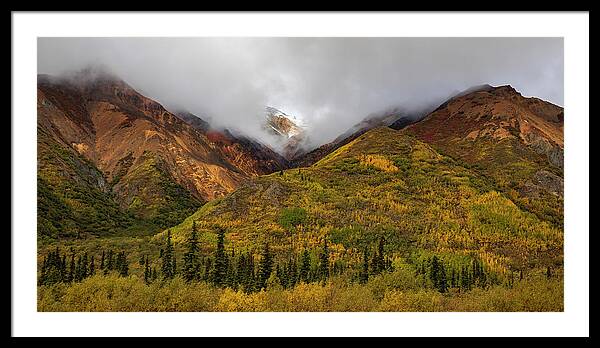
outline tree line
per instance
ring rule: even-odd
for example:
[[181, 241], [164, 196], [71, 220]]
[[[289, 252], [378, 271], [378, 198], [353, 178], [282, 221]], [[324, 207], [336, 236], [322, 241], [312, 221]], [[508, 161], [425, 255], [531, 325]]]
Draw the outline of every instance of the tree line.
[[38, 281], [40, 285], [47, 285], [62, 282], [66, 283], [79, 282], [88, 277], [94, 275], [97, 271], [101, 271], [105, 275], [113, 271], [124, 277], [129, 275], [129, 266], [125, 252], [123, 251], [116, 253], [111, 249], [106, 252], [103, 249], [99, 265], [97, 265], [94, 255], [88, 256], [87, 252], [76, 256], [73, 247], [69, 252], [61, 253], [57, 246], [56, 249], [48, 253], [43, 259], [40, 276]]
[[417, 274], [423, 275], [430, 280], [434, 288], [443, 293], [448, 291], [451, 288], [456, 288], [465, 291], [471, 290], [474, 287], [478, 287], [485, 288], [491, 281], [489, 274], [485, 269], [482, 262], [478, 259], [474, 258], [469, 263], [456, 266], [448, 265], [440, 258], [436, 254], [417, 265]]
[[[223, 288], [227, 287], [249, 293], [259, 291], [270, 286], [280, 286], [284, 288], [291, 288], [300, 283], [324, 282], [333, 275], [341, 274], [349, 267], [339, 262], [331, 262], [328, 240], [323, 238], [322, 246], [313, 250], [305, 249], [300, 253], [288, 255], [285, 259], [276, 260], [268, 242], [263, 244], [257, 256], [251, 252], [236, 253], [233, 247], [228, 252], [225, 248], [225, 229], [217, 227], [217, 239], [214, 252], [209, 255], [201, 255], [196, 224], [193, 221], [191, 234], [184, 244], [185, 251], [179, 267], [170, 229], [168, 230], [164, 246], [160, 249], [158, 257], [159, 264], [155, 265], [148, 255], [140, 255], [139, 264], [144, 268], [143, 279], [147, 285], [159, 280], [167, 280], [180, 276], [187, 282], [204, 281]], [[77, 257], [72, 247], [69, 255], [60, 253], [58, 246], [55, 251], [50, 251], [43, 261], [39, 283], [45, 285], [61, 282], [78, 282], [101, 271], [105, 275], [112, 271], [122, 276], [129, 276], [129, 266], [125, 252], [102, 251], [99, 266], [94, 256], [84, 253]], [[384, 247], [385, 240], [381, 237], [378, 245], [372, 253], [368, 247], [364, 249], [362, 266], [357, 281], [367, 282], [370, 277], [388, 271], [392, 271], [392, 260], [385, 254]]]
[[[172, 279], [179, 273], [187, 282], [196, 281], [207, 281], [218, 287], [227, 287], [249, 293], [259, 291], [268, 287], [277, 285], [286, 288], [291, 288], [300, 283], [324, 282], [333, 275], [342, 273], [345, 267], [337, 262], [331, 262], [328, 241], [324, 239], [320, 248], [313, 250], [304, 249], [299, 255], [295, 254], [290, 255], [284, 260], [276, 261], [268, 242], [262, 245], [258, 258], [251, 252], [236, 253], [234, 247], [229, 251], [225, 251], [225, 229], [218, 227], [216, 245], [213, 254], [206, 257], [200, 254], [197, 229], [194, 221], [191, 233], [185, 243], [186, 250], [183, 256], [183, 261], [181, 269], [177, 270], [175, 253], [172, 242], [170, 231], [168, 231], [165, 245], [160, 254], [162, 275], [162, 279]], [[392, 269], [391, 260], [384, 252], [384, 240], [382, 237], [378, 247], [372, 258], [368, 258], [368, 264], [365, 268], [368, 273], [360, 277], [366, 281], [370, 275], [375, 275]], [[144, 276], [147, 283], [157, 279]], [[147, 261], [145, 274], [151, 274]]]

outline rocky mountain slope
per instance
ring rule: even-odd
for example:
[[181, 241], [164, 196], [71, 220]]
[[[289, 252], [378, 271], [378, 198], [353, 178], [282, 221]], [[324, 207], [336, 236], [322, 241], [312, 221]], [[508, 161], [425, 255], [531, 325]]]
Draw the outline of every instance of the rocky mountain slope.
[[[39, 147], [38, 167], [40, 180], [55, 181], [49, 188], [56, 194], [59, 186], [69, 187], [75, 182], [89, 182], [95, 191], [103, 192], [107, 200], [117, 202], [120, 211], [160, 226], [168, 226], [183, 218], [204, 202], [231, 192], [250, 177], [282, 168], [280, 158], [265, 149], [255, 158], [255, 145], [246, 140], [228, 139], [211, 140], [208, 134], [191, 126], [156, 102], [140, 94], [122, 80], [108, 74], [85, 71], [69, 78], [58, 78], [42, 75], [38, 77], [38, 127]], [[47, 158], [50, 154], [79, 169], [83, 168], [78, 162], [85, 162], [91, 176], [64, 175], [65, 165], [51, 165]], [[63, 203], [76, 210], [85, 202], [84, 198], [78, 203], [63, 199]]]
[[273, 107], [266, 106], [265, 111], [266, 122], [264, 126], [269, 132], [279, 137], [282, 149], [281, 153], [284, 158], [289, 161], [305, 152], [305, 147], [308, 137], [304, 129], [301, 121], [295, 117], [287, 114]]
[[459, 95], [449, 100], [422, 120], [405, 128], [403, 132], [413, 135], [419, 139], [430, 144], [443, 153], [456, 159], [494, 179], [499, 188], [507, 192], [517, 202], [539, 216], [557, 223], [562, 223], [563, 187], [563, 152], [564, 148], [563, 131], [564, 112], [563, 108], [536, 98], [525, 98], [510, 86], [491, 87], [486, 85]]
[[209, 124], [193, 114], [185, 112], [178, 112], [176, 115], [205, 135], [212, 145], [218, 147], [230, 162], [243, 170], [246, 174], [255, 175], [259, 175], [271, 173], [289, 167], [288, 161], [268, 146], [256, 140], [240, 134], [235, 134], [227, 129], [218, 129], [212, 128]]

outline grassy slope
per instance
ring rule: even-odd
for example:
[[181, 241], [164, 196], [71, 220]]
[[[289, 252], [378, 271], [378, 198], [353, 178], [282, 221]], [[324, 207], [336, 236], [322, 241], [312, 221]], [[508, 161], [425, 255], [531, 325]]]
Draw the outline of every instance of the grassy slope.
[[117, 185], [118, 189], [124, 189], [119, 185], [126, 185], [128, 190], [132, 190], [136, 192], [131, 201], [127, 205], [127, 210], [161, 228], [165, 228], [178, 223], [198, 209], [202, 204], [179, 184], [175, 183], [166, 170], [163, 163], [159, 157], [147, 152], [142, 157], [140, 163], [136, 165], [133, 169], [119, 180], [122, 183]]
[[[358, 262], [363, 245], [371, 245], [380, 236], [385, 236], [388, 250], [405, 255], [415, 251], [435, 252], [452, 257], [462, 255], [474, 255], [483, 260], [488, 267], [502, 276], [509, 270], [525, 270], [562, 265], [563, 230], [518, 207], [498, 186], [497, 181], [461, 165], [451, 158], [441, 155], [428, 145], [402, 133], [383, 127], [371, 131], [330, 154], [312, 167], [285, 171], [283, 176], [277, 173], [262, 177], [228, 196], [209, 203], [172, 230], [175, 241], [183, 241], [191, 229], [192, 221], [196, 221], [206, 240], [213, 240], [212, 230], [214, 225], [222, 225], [228, 228], [227, 240], [238, 250], [258, 248], [263, 241], [269, 241], [279, 255], [286, 255], [290, 251], [300, 252], [304, 247], [317, 247], [325, 236], [331, 241], [332, 258]], [[291, 228], [284, 228], [279, 222], [287, 208], [298, 207], [306, 211], [305, 222]]]
[[[544, 170], [563, 178], [563, 169], [552, 165], [548, 161], [546, 156], [536, 153], [516, 139], [504, 139], [500, 140], [482, 137], [474, 141], [454, 138], [431, 142], [433, 147], [458, 161], [463, 165], [490, 178], [495, 182], [499, 189], [506, 193], [519, 206], [537, 215], [540, 219], [551, 222], [556, 226], [562, 226], [564, 222], [563, 208], [564, 202], [563, 198], [541, 190], [534, 197], [522, 194], [524, 184], [532, 178], [535, 173]], [[406, 132], [410, 134], [411, 130], [407, 128]]]

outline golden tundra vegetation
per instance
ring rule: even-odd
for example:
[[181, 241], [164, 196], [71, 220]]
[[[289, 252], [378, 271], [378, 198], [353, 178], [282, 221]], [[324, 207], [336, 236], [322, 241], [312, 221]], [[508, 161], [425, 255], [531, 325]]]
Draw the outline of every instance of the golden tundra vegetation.
[[380, 127], [367, 132], [309, 167], [289, 169], [258, 177], [226, 196], [208, 202], [181, 223], [154, 235], [97, 237], [45, 241], [39, 245], [39, 264], [38, 311], [563, 311], [563, 239], [562, 210], [551, 204], [542, 214], [536, 214], [512, 199], [511, 193], [491, 175], [440, 152], [406, 132]]

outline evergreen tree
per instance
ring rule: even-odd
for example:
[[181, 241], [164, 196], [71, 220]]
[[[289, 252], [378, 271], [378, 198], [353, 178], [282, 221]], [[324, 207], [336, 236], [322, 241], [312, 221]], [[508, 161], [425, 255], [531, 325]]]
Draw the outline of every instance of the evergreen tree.
[[259, 284], [259, 289], [262, 289], [266, 287], [267, 281], [271, 275], [272, 270], [273, 266], [273, 258], [270, 251], [268, 241], [264, 246], [259, 265], [259, 271], [258, 278]]
[[319, 271], [319, 279], [325, 281], [329, 276], [329, 250], [328, 246], [327, 239], [324, 239], [324, 243], [322, 252], [320, 256]]
[[128, 268], [128, 264], [125, 252], [123, 251], [117, 255], [117, 266], [118, 264], [117, 270], [122, 277], [124, 277], [128, 276], [129, 269]]
[[189, 282], [193, 280], [198, 279], [199, 275], [200, 266], [199, 257], [199, 250], [196, 229], [196, 225], [195, 221], [193, 221], [191, 234], [187, 242], [188, 250], [184, 255], [183, 274], [184, 279]]
[[447, 291], [448, 286], [447, 285], [447, 279], [446, 270], [443, 262], [440, 262], [440, 274], [438, 282], [438, 290], [443, 293]]
[[106, 274], [114, 268], [114, 253], [112, 249], [109, 249], [107, 256], [106, 267], [105, 274]]
[[40, 285], [47, 285], [67, 281], [66, 262], [66, 254], [61, 257], [58, 246], [55, 251], [50, 251], [44, 259], [42, 264], [41, 271], [40, 279], [38, 280]]
[[212, 278], [213, 283], [217, 286], [222, 286], [226, 283], [227, 267], [227, 256], [225, 252], [224, 245], [224, 238], [225, 232], [223, 228], [219, 227], [217, 231], [217, 243], [215, 255], [215, 261]]
[[174, 278], [175, 276], [176, 274], [177, 276], [177, 268], [176, 255], [174, 251], [173, 250], [172, 265], [172, 274]]
[[299, 277], [300, 281], [307, 283], [309, 282], [310, 262], [310, 257], [309, 253], [307, 249], [304, 249], [301, 259], [301, 265], [299, 273]]
[[66, 253], [62, 258], [60, 274], [62, 275], [61, 279], [63, 282], [67, 282], [68, 275], [67, 274], [67, 268]]
[[371, 274], [375, 275], [379, 274], [385, 270], [386, 270], [386, 264], [384, 252], [384, 245], [385, 241], [383, 237], [380, 237], [378, 245], [377, 251], [373, 253], [373, 257], [371, 263]]
[[75, 265], [75, 254], [73, 249], [71, 247], [71, 260], [69, 270], [68, 282], [70, 282], [74, 281], [76, 275], [75, 272], [76, 272]]
[[466, 290], [470, 290], [471, 288], [471, 283], [470, 274], [466, 266], [463, 266], [460, 273], [460, 285], [461, 289]]
[[384, 271], [386, 267], [384, 257], [385, 256], [384, 252], [384, 248], [385, 240], [383, 236], [379, 238], [378, 253], [378, 268], [379, 272], [380, 272]]
[[287, 282], [286, 287], [291, 288], [292, 288], [296, 285], [297, 281], [297, 266], [296, 259], [297, 258], [293, 257], [292, 258], [288, 263], [287, 268]]
[[92, 276], [95, 274], [95, 263], [94, 265], [95, 259], [93, 255], [91, 257], [89, 269], [89, 275]]
[[81, 280], [85, 279], [88, 275], [88, 257], [87, 252], [83, 255], [82, 259], [81, 270]]
[[145, 267], [144, 274], [144, 281], [146, 284], [150, 284], [152, 278], [152, 273], [150, 269], [149, 260], [148, 256], [146, 256], [145, 259], [144, 263]]
[[447, 291], [447, 281], [445, 272], [445, 268], [443, 264], [435, 254], [430, 261], [430, 278], [434, 286], [438, 291], [443, 292]]
[[365, 247], [363, 252], [363, 256], [362, 269], [360, 275], [360, 283], [364, 284], [367, 283], [369, 276], [368, 256], [368, 248]]
[[167, 236], [165, 249], [162, 254], [162, 268], [161, 268], [163, 279], [172, 279], [174, 276], [174, 269], [173, 265], [174, 255], [174, 248], [171, 241], [171, 234], [169, 229], [167, 232]]

